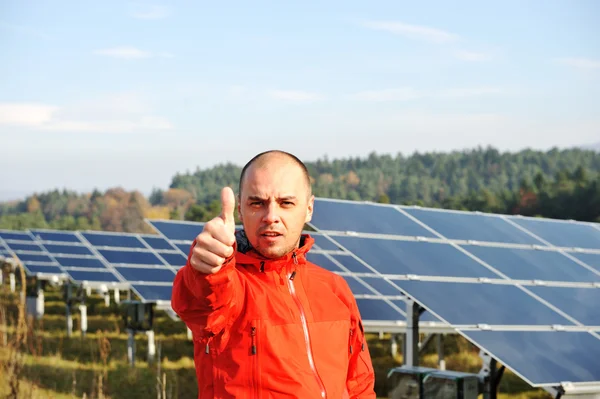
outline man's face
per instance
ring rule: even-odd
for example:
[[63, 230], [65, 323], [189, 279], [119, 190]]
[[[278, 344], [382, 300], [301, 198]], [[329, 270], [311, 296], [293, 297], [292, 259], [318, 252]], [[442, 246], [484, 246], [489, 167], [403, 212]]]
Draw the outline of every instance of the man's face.
[[314, 201], [314, 195], [309, 197], [308, 190], [302, 170], [298, 165], [288, 159], [272, 158], [265, 166], [252, 165], [247, 171], [242, 183], [241, 196], [238, 206], [239, 216], [251, 244], [259, 253], [268, 258], [278, 258], [288, 253], [297, 247], [305, 223], [311, 220]]

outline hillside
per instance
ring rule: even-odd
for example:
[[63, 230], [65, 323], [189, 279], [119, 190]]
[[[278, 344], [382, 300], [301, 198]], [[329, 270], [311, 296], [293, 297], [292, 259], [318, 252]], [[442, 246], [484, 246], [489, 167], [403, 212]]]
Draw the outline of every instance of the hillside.
[[[543, 151], [526, 150], [514, 153], [502, 153], [492, 148], [446, 153], [416, 153], [408, 157], [372, 154], [364, 158], [322, 159], [307, 163], [313, 183], [315, 195], [323, 197], [374, 201], [501, 213], [513, 213], [582, 220], [598, 220], [600, 216], [600, 152], [580, 149], [571, 149]], [[64, 229], [86, 229], [133, 232], [148, 232], [148, 227], [143, 221], [143, 217], [205, 221], [218, 213], [220, 189], [226, 184], [236, 188], [242, 166], [229, 163], [174, 176], [168, 190], [155, 189], [148, 199], [138, 192], [128, 192], [122, 187], [85, 194], [56, 190], [27, 197], [21, 201], [0, 204], [0, 228], [21, 229], [30, 227]]]

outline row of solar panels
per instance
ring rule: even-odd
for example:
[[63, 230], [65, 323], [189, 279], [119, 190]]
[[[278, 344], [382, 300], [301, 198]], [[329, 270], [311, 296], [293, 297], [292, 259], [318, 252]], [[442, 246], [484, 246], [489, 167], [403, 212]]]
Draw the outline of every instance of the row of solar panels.
[[[599, 297], [600, 290], [589, 290], [600, 285], [600, 253], [575, 251], [566, 255], [564, 250], [517, 245], [513, 242], [497, 242], [478, 245], [467, 241], [458, 244], [447, 240], [424, 240], [406, 234], [422, 234], [414, 228], [422, 225], [408, 219], [394, 207], [318, 199], [313, 224], [330, 237], [315, 233], [316, 247], [309, 254], [309, 260], [343, 276], [363, 306], [374, 309], [368, 313], [371, 319], [392, 321], [405, 317], [404, 304], [397, 300], [408, 290], [413, 295], [431, 297], [429, 303], [451, 310], [453, 305], [445, 298], [459, 296], [479, 299], [476, 309], [469, 312], [459, 311], [447, 320], [453, 325], [487, 324], [530, 324], [531, 314], [543, 315], [545, 308], [515, 287], [516, 282], [523, 285], [540, 297], [574, 314], [587, 325], [600, 325], [595, 312], [588, 312]], [[0, 255], [17, 255], [29, 273], [45, 278], [62, 275], [76, 283], [132, 288], [143, 301], [169, 301], [173, 279], [177, 270], [184, 265], [191, 241], [202, 229], [203, 223], [149, 220], [159, 235], [95, 232], [74, 232], [34, 230], [22, 232], [0, 230]], [[487, 239], [501, 238], [493, 232], [506, 231], [508, 224], [499, 216], [459, 212], [417, 209], [421, 218], [438, 227], [442, 221], [459, 232], [450, 236], [470, 237], [481, 230], [488, 231]], [[522, 219], [528, 223], [553, 225], [548, 230], [560, 227], [590, 228], [600, 234], [591, 224]], [[499, 297], [525, 312], [490, 312]], [[553, 312], [547, 324], [564, 324], [565, 319]], [[405, 226], [403, 230], [390, 231], [389, 226]], [[347, 235], [342, 229], [352, 227], [355, 234]], [[401, 217], [395, 224], [389, 222], [397, 215]], [[438, 320], [435, 316], [427, 315], [432, 320]], [[449, 281], [455, 284], [442, 284]]]
[[[547, 220], [317, 199], [312, 224], [320, 233], [312, 233], [316, 241], [315, 250], [309, 253], [309, 260], [345, 277], [357, 299], [365, 323], [388, 322], [392, 324], [406, 319], [405, 304], [406, 294], [429, 310], [420, 319], [454, 329], [490, 352], [518, 366], [514, 368], [532, 384], [554, 383], [558, 377], [580, 381], [600, 379], [600, 370], [594, 365], [600, 355], [600, 336], [593, 330], [600, 331], [600, 240], [598, 224]], [[18, 256], [31, 273], [46, 271], [62, 272], [74, 281], [90, 283], [109, 276], [115, 284], [127, 284], [145, 301], [169, 301], [174, 274], [183, 265], [192, 239], [201, 231], [202, 223], [149, 220], [159, 235], [142, 235], [90, 232], [53, 232], [38, 230], [23, 232], [0, 232], [0, 251]], [[551, 352], [558, 362], [553, 370], [542, 367], [528, 355], [541, 356]], [[564, 372], [565, 361], [574, 372]]]

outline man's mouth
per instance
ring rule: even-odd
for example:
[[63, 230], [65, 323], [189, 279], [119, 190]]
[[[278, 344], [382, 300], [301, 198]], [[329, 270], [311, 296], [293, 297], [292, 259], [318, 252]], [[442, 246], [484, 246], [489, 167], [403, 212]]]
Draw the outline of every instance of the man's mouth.
[[261, 234], [262, 236], [271, 237], [277, 237], [282, 235], [281, 233], [275, 232], [265, 232]]

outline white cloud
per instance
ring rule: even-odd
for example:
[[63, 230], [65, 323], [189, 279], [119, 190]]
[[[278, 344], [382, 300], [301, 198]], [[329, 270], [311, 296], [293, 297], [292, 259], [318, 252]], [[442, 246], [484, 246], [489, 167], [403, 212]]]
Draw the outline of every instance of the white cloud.
[[309, 92], [305, 91], [289, 90], [272, 90], [268, 92], [269, 96], [275, 99], [280, 100], [296, 102], [303, 102], [314, 101], [322, 99], [322, 96], [317, 93]]
[[556, 60], [557, 62], [577, 68], [584, 69], [600, 69], [600, 60], [596, 60], [587, 58], [561, 58]]
[[140, 59], [156, 57], [169, 58], [174, 58], [173, 54], [166, 52], [162, 52], [154, 53], [136, 48], [131, 46], [119, 46], [111, 48], [101, 49], [93, 51], [93, 54], [112, 57], [116, 58], [127, 59]]
[[40, 131], [81, 132], [116, 133], [124, 133], [137, 131], [160, 130], [169, 130], [173, 128], [169, 120], [161, 116], [153, 115], [150, 109], [132, 97], [116, 95], [102, 100], [65, 107], [46, 104], [32, 103], [0, 103], [0, 126], [19, 127]]
[[32, 103], [0, 103], [0, 125], [17, 126], [38, 126], [50, 122], [54, 113], [59, 109], [58, 107], [44, 104]]
[[455, 51], [455, 55], [457, 58], [465, 61], [476, 62], [490, 61], [492, 58], [491, 54], [483, 52], [468, 51], [464, 50]]
[[170, 10], [168, 7], [159, 5], [139, 5], [135, 7], [135, 10], [131, 14], [132, 17], [138, 19], [153, 20], [164, 19], [170, 15]]
[[362, 23], [363, 26], [372, 29], [385, 31], [391, 33], [405, 36], [412, 39], [423, 40], [435, 43], [447, 43], [452, 42], [458, 39], [458, 35], [442, 30], [426, 26], [418, 25], [412, 25], [399, 22], [387, 21], [367, 21]]

